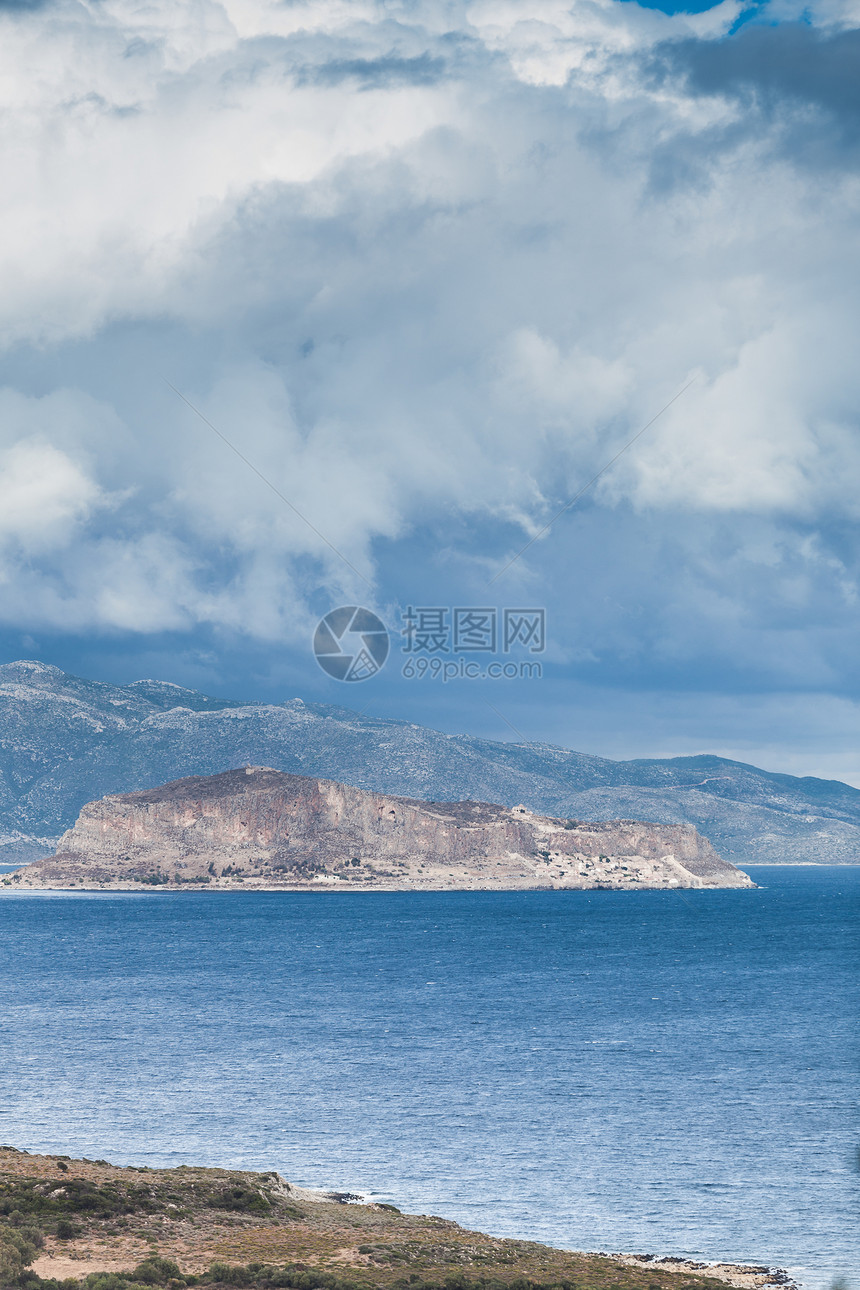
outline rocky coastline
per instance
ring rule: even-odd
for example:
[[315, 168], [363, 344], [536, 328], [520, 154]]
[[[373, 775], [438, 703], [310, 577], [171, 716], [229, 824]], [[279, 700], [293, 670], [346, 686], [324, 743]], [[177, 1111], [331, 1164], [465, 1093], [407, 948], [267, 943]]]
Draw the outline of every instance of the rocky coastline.
[[801, 1290], [785, 1269], [756, 1264], [747, 1264], [721, 1261], [705, 1262], [667, 1255], [614, 1253], [605, 1256], [617, 1260], [622, 1266], [649, 1269], [665, 1269], [694, 1274], [704, 1274], [717, 1278], [737, 1290]]

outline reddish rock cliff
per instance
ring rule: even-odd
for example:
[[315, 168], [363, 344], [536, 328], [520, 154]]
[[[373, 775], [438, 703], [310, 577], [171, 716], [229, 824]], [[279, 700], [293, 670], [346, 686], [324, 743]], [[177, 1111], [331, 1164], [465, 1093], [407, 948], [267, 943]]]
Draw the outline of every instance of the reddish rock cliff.
[[253, 767], [212, 776], [182, 779], [152, 790], [103, 798], [84, 807], [75, 826], [61, 838], [57, 853], [8, 877], [14, 887], [135, 887], [147, 884], [167, 886], [449, 888], [730, 887], [753, 886], [749, 877], [721, 859], [694, 828], [625, 821], [592, 824], [542, 817], [527, 810], [474, 802], [434, 803], [379, 794], [324, 780]]

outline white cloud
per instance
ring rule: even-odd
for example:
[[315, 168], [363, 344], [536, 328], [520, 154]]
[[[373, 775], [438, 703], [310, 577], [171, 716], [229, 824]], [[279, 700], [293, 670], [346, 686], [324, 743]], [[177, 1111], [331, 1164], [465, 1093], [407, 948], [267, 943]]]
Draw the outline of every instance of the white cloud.
[[102, 499], [100, 489], [73, 460], [52, 445], [36, 440], [23, 440], [0, 452], [0, 545], [10, 544], [28, 554], [41, 554], [69, 540], [72, 530], [84, 522]]
[[[202, 624], [268, 639], [300, 639], [310, 622], [309, 599], [322, 583], [336, 595], [371, 597], [380, 557], [415, 531], [517, 524], [492, 541], [516, 549], [695, 373], [698, 381], [592, 494], [602, 508], [702, 520], [669, 580], [654, 572], [649, 592], [677, 625], [687, 611], [709, 630], [720, 615], [738, 640], [759, 569], [785, 567], [780, 603], [807, 603], [817, 578], [847, 605], [854, 591], [850, 559], [827, 546], [791, 544], [774, 528], [755, 542], [774, 559], [730, 557], [737, 585], [719, 579], [712, 516], [741, 515], [766, 524], [856, 518], [857, 298], [856, 177], [848, 166], [817, 183], [788, 154], [777, 124], [718, 96], [693, 97], [680, 75], [659, 80], [649, 59], [660, 42], [719, 37], [739, 12], [730, 0], [705, 14], [673, 16], [612, 2], [353, 4], [199, 0], [186, 6], [116, 0], [92, 10], [68, 4], [1, 18], [0, 64], [5, 96], [0, 138], [7, 198], [0, 221], [0, 331], [10, 352], [41, 346], [42, 398], [23, 385], [0, 395], [6, 584], [0, 614], [8, 623], [118, 632], [190, 631]], [[310, 523], [290, 509], [162, 384], [172, 380]], [[612, 604], [591, 618], [607, 649], [633, 650], [630, 624]], [[570, 640], [570, 657], [601, 657], [597, 641]], [[476, 540], [468, 577], [483, 577], [489, 552]], [[692, 653], [702, 638], [677, 629], [675, 638]], [[566, 596], [565, 568], [546, 594]]]
[[564, 86], [572, 74], [587, 81], [609, 76], [604, 88], [614, 98], [622, 84], [613, 74], [613, 62], [618, 56], [639, 53], [662, 41], [693, 36], [718, 36], [726, 34], [744, 7], [736, 0], [726, 0], [699, 14], [681, 13], [669, 16], [658, 10], [610, 0], [581, 0], [573, 5], [565, 0], [533, 0], [525, 5], [518, 0], [474, 0], [468, 7], [469, 21], [488, 48], [505, 54], [518, 78], [535, 86]]
[[86, 334], [117, 313], [159, 311], [187, 260], [200, 250], [200, 236], [233, 219], [237, 205], [261, 184], [310, 182], [329, 167], [354, 157], [400, 147], [454, 116], [447, 94], [407, 85], [357, 94], [349, 88], [326, 88], [296, 77], [303, 64], [282, 40], [243, 41], [219, 5], [201, 0], [190, 7], [160, 3], [147, 8], [119, 1], [92, 14], [83, 6], [3, 19], [0, 65], [4, 122], [0, 143], [6, 195], [0, 229], [0, 336], [8, 342]]

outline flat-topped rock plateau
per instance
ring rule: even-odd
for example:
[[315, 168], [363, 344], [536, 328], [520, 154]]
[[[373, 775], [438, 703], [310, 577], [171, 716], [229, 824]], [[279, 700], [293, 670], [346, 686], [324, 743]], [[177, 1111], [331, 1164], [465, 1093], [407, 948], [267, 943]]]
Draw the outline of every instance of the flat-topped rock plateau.
[[692, 826], [651, 824], [627, 820], [595, 823], [544, 817], [526, 809], [475, 802], [428, 802], [359, 789], [328, 780], [282, 773], [265, 767], [248, 767], [211, 776], [181, 779], [147, 791], [105, 797], [84, 806], [74, 827], [61, 837], [56, 854], [29, 865], [2, 880], [10, 888], [172, 888], [437, 890], [715, 888], [755, 886], [747, 875], [724, 860]]
[[392, 1205], [368, 1203], [349, 1193], [312, 1191], [291, 1185], [277, 1174], [195, 1167], [154, 1169], [58, 1156], [40, 1156], [0, 1146], [0, 1285], [6, 1290], [139, 1290], [156, 1286], [172, 1290], [191, 1285], [303, 1290], [562, 1290], [724, 1290], [727, 1285], [747, 1290], [794, 1290], [785, 1274], [773, 1269], [563, 1251], [534, 1242], [483, 1235], [436, 1216], [403, 1214]]

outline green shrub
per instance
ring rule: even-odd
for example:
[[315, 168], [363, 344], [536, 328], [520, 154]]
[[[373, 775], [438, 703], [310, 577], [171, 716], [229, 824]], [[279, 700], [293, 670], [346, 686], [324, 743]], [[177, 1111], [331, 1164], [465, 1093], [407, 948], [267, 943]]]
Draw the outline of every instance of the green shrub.
[[156, 1286], [165, 1286], [173, 1279], [182, 1278], [182, 1273], [178, 1265], [174, 1261], [154, 1255], [148, 1257], [134, 1269], [133, 1275], [135, 1279], [145, 1285]]
[[269, 1213], [271, 1209], [271, 1204], [262, 1193], [249, 1187], [237, 1184], [223, 1189], [212, 1195], [209, 1201], [209, 1205], [214, 1208], [235, 1212], [254, 1213]]
[[0, 1230], [0, 1286], [14, 1286], [18, 1284], [25, 1270], [33, 1261], [44, 1244], [44, 1238], [39, 1230], [29, 1226], [13, 1227], [4, 1225]]
[[74, 1283], [76, 1290], [83, 1286], [88, 1290], [149, 1290], [149, 1287], [140, 1282], [130, 1280], [129, 1275], [120, 1273], [95, 1273], [86, 1277], [83, 1282]]
[[244, 1287], [253, 1285], [256, 1278], [247, 1268], [237, 1265], [230, 1265], [222, 1263], [215, 1263], [210, 1268], [208, 1276], [209, 1281], [217, 1285], [236, 1286]]
[[122, 1274], [108, 1273], [97, 1273], [88, 1275], [82, 1284], [89, 1290], [132, 1290], [128, 1277]]
[[148, 1188], [138, 1187], [123, 1183], [97, 1185], [85, 1179], [68, 1178], [61, 1180], [30, 1179], [0, 1184], [0, 1216], [5, 1215], [8, 1223], [15, 1226], [34, 1218], [52, 1217], [63, 1218], [87, 1215], [104, 1218], [152, 1208], [152, 1198]]

